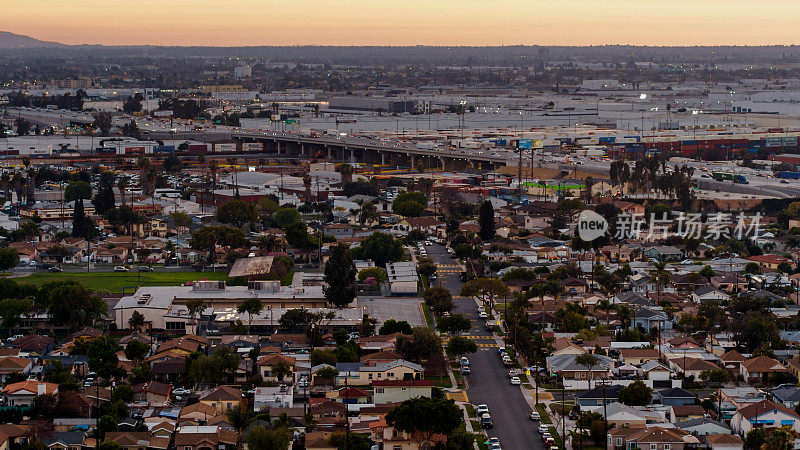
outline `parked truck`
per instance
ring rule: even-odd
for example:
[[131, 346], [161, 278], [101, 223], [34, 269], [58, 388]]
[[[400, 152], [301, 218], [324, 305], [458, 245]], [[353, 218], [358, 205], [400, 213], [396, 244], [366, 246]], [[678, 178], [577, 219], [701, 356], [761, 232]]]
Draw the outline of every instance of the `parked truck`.
[[746, 177], [747, 176], [741, 175], [735, 175], [733, 179], [733, 182], [736, 184], [749, 184], [749, 182]]
[[800, 179], [800, 172], [783, 171], [779, 173], [779, 177], [781, 178], [788, 179]]
[[714, 180], [721, 181], [729, 180], [732, 181], [734, 180], [734, 175], [733, 173], [725, 172], [712, 172], [712, 177]]

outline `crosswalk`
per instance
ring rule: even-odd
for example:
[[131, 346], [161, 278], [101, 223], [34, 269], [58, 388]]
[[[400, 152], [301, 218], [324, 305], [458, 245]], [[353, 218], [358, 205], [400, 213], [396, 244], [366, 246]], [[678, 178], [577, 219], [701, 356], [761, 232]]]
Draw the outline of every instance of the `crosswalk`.
[[437, 274], [459, 273], [463, 270], [462, 269], [461, 265], [448, 265], [438, 264], [436, 265], [437, 269]]
[[[470, 340], [476, 341], [476, 346], [481, 349], [498, 348], [498, 346], [496, 342], [492, 336], [485, 336], [465, 335], [460, 336]], [[447, 336], [442, 338], [445, 345], [451, 337]]]

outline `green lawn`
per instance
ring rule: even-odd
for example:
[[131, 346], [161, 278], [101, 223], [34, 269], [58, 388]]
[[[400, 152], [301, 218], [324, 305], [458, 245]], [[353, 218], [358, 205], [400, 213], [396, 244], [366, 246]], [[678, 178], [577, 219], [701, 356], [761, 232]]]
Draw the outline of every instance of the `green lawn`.
[[540, 403], [536, 405], [536, 410], [540, 413], [541, 423], [547, 425], [552, 424], [552, 421], [544, 406], [544, 404]]
[[58, 273], [39, 273], [24, 277], [16, 278], [15, 281], [39, 284], [53, 281], [68, 280], [74, 280], [80, 282], [89, 289], [114, 293], [122, 293], [124, 287], [129, 292], [139, 286], [174, 286], [182, 284], [188, 281], [193, 281], [202, 279], [213, 280], [228, 280], [227, 271], [221, 272], [152, 272], [140, 274], [136, 272], [70, 273], [66, 272]]

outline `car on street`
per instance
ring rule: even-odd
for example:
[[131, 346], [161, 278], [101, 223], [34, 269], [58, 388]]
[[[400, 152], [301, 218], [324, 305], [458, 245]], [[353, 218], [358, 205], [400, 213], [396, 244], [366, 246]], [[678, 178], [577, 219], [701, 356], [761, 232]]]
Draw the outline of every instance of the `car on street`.
[[542, 434], [548, 432], [548, 428], [546, 425], [542, 424], [541, 424], [538, 429], [539, 433]]
[[148, 266], [139, 266], [138, 269], [139, 272], [153, 272], [153, 268], [152, 268]]
[[491, 446], [496, 444], [499, 445], [500, 443], [498, 438], [496, 437], [490, 437], [485, 443], [488, 445], [486, 446]]
[[483, 416], [481, 415], [485, 414], [489, 413], [489, 409], [487, 405], [485, 404], [479, 404], [477, 407], [477, 415], [479, 416]]
[[115, 272], [128, 272], [129, 270], [129, 269], [123, 266], [115, 266], [113, 270]]
[[478, 315], [480, 319], [487, 319], [488, 317], [488, 316], [485, 311], [480, 311]]
[[192, 392], [190, 390], [183, 388], [177, 388], [172, 391], [174, 395], [178, 395], [183, 396], [188, 395]]
[[62, 269], [58, 267], [50, 267], [48, 270], [48, 272], [56, 273], [63, 272], [63, 269]]
[[515, 376], [516, 377], [512, 377], [510, 380], [511, 385], [520, 385], [521, 383], [521, 381], [519, 377]]
[[462, 357], [460, 361], [460, 365], [463, 367], [464, 366], [470, 366], [470, 362], [468, 358], [466, 357]]
[[488, 446], [489, 450], [502, 450], [502, 449], [499, 443], [495, 443]]
[[530, 419], [536, 421], [542, 420], [541, 419], [540, 414], [536, 411], [532, 411], [529, 416]]
[[520, 376], [522, 372], [521, 371], [520, 369], [512, 369], [508, 371], [508, 377], [511, 378]]
[[556, 444], [555, 439], [551, 437], [545, 440], [545, 444], [548, 448]]
[[481, 423], [481, 428], [492, 428], [493, 426], [492, 418], [491, 418], [490, 414], [486, 413], [481, 416], [480, 424]]
[[471, 370], [469, 366], [462, 366], [460, 369], [460, 373], [463, 375], [469, 375], [471, 374]]

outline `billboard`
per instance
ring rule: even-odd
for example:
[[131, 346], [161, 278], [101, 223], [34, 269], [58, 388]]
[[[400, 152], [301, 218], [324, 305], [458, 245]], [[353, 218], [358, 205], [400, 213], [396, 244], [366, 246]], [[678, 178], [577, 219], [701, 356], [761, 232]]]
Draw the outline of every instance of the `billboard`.
[[520, 149], [529, 149], [533, 148], [533, 140], [529, 139], [521, 139], [518, 141], [517, 148]]

